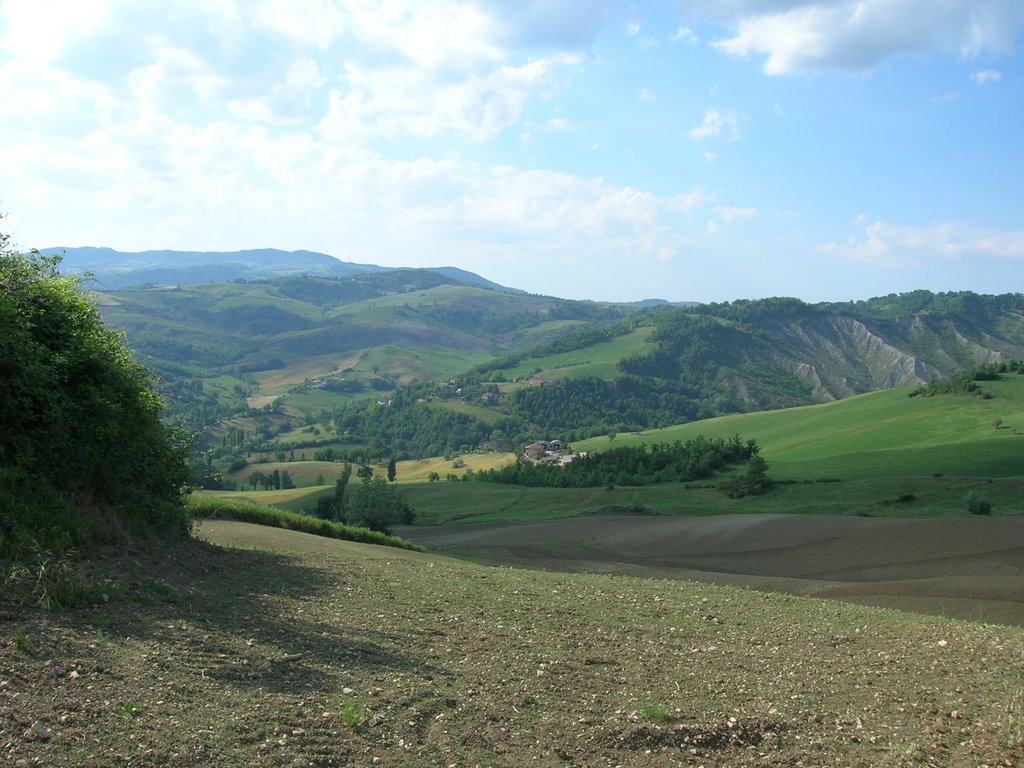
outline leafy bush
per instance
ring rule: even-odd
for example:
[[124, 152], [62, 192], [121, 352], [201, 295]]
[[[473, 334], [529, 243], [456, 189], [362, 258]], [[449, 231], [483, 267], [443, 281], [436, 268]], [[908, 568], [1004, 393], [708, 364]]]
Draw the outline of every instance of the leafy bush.
[[520, 457], [516, 464], [477, 473], [474, 477], [483, 481], [535, 487], [580, 487], [639, 486], [658, 483], [684, 482], [711, 477], [716, 472], [730, 465], [756, 458], [759, 450], [755, 440], [745, 442], [737, 435], [727, 440], [701, 436], [682, 442], [620, 447], [576, 458], [564, 467], [535, 463]]
[[414, 519], [414, 512], [397, 488], [380, 477], [375, 477], [371, 475], [363, 476], [363, 481], [354, 491], [346, 507], [345, 518], [348, 524], [387, 534], [393, 524], [411, 524]]
[[364, 528], [355, 527], [312, 517], [288, 512], [272, 507], [234, 500], [192, 497], [187, 505], [195, 519], [232, 520], [297, 531], [330, 538], [393, 547], [415, 551], [424, 551], [422, 547], [400, 538]]
[[8, 250], [8, 236], [0, 234], [0, 377], [6, 388], [0, 402], [0, 483], [6, 492], [0, 497], [0, 560], [30, 552], [75, 547], [129, 533], [156, 530], [187, 533], [191, 524], [181, 496], [189, 478], [187, 441], [160, 421], [162, 403], [153, 388], [150, 374], [132, 359], [119, 334], [105, 328], [96, 309], [80, 289], [76, 279], [59, 276], [59, 258]]
[[968, 512], [973, 515], [990, 515], [992, 512], [992, 504], [975, 491], [971, 491], [965, 499], [965, 507]]

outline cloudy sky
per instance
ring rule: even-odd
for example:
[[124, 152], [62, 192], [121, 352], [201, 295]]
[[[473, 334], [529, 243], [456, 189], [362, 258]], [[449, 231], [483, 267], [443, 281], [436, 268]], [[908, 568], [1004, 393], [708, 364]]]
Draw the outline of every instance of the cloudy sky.
[[121, 249], [233, 250], [260, 247], [322, 251], [344, 260], [394, 266], [458, 266], [512, 287], [569, 298], [719, 300], [779, 295], [837, 301], [915, 289], [1024, 292], [1024, 70], [1020, 51], [1024, 14], [1022, 0], [509, 0], [0, 0], [0, 209], [8, 215], [0, 225], [21, 248], [95, 245]]

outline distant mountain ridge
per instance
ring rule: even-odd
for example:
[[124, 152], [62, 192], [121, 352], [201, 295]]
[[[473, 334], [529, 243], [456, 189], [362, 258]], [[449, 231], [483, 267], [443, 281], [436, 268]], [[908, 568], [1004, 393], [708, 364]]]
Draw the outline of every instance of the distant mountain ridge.
[[[327, 254], [305, 250], [253, 249], [229, 252], [158, 250], [124, 252], [105, 247], [51, 247], [40, 250], [46, 255], [63, 254], [61, 269], [66, 274], [91, 274], [98, 288], [106, 291], [145, 285], [193, 285], [207, 283], [226, 283], [241, 280], [268, 280], [299, 274], [327, 277], [344, 277], [376, 272], [385, 272], [403, 269], [343, 261]], [[454, 267], [424, 268], [457, 281], [505, 292], [519, 292], [515, 289], [500, 285], [474, 273]]]

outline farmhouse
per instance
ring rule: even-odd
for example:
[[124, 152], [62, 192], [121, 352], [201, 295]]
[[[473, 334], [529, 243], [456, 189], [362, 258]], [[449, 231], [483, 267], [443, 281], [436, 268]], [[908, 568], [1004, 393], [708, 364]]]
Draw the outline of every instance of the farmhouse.
[[539, 460], [543, 459], [550, 454], [560, 452], [563, 448], [563, 443], [557, 439], [550, 441], [539, 441], [524, 446], [523, 453], [530, 458], [534, 460]]
[[536, 460], [542, 459], [547, 450], [547, 443], [543, 441], [526, 445], [523, 450], [524, 454], [530, 458]]

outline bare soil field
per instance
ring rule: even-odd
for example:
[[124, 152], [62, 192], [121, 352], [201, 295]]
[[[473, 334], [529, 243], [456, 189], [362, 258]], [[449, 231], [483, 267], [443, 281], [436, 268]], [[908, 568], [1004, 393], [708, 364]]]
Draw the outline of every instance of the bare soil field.
[[[489, 567], [431, 555], [339, 541], [242, 523], [210, 521], [199, 530], [206, 542], [167, 542], [157, 550], [111, 552], [106, 559], [89, 561], [90, 581], [109, 590], [94, 605], [50, 613], [0, 594], [0, 766], [286, 767], [475, 768], [717, 767], [1010, 768], [1024, 764], [1024, 632], [1018, 629], [688, 581]], [[726, 520], [713, 536], [729, 536]]]
[[576, 572], [610, 573], [663, 578], [686, 579], [827, 598], [971, 620], [1024, 626], [1024, 518], [891, 519], [787, 515], [734, 515], [707, 517], [660, 517], [617, 514], [534, 522], [400, 528], [395, 533], [437, 552], [492, 564]]

